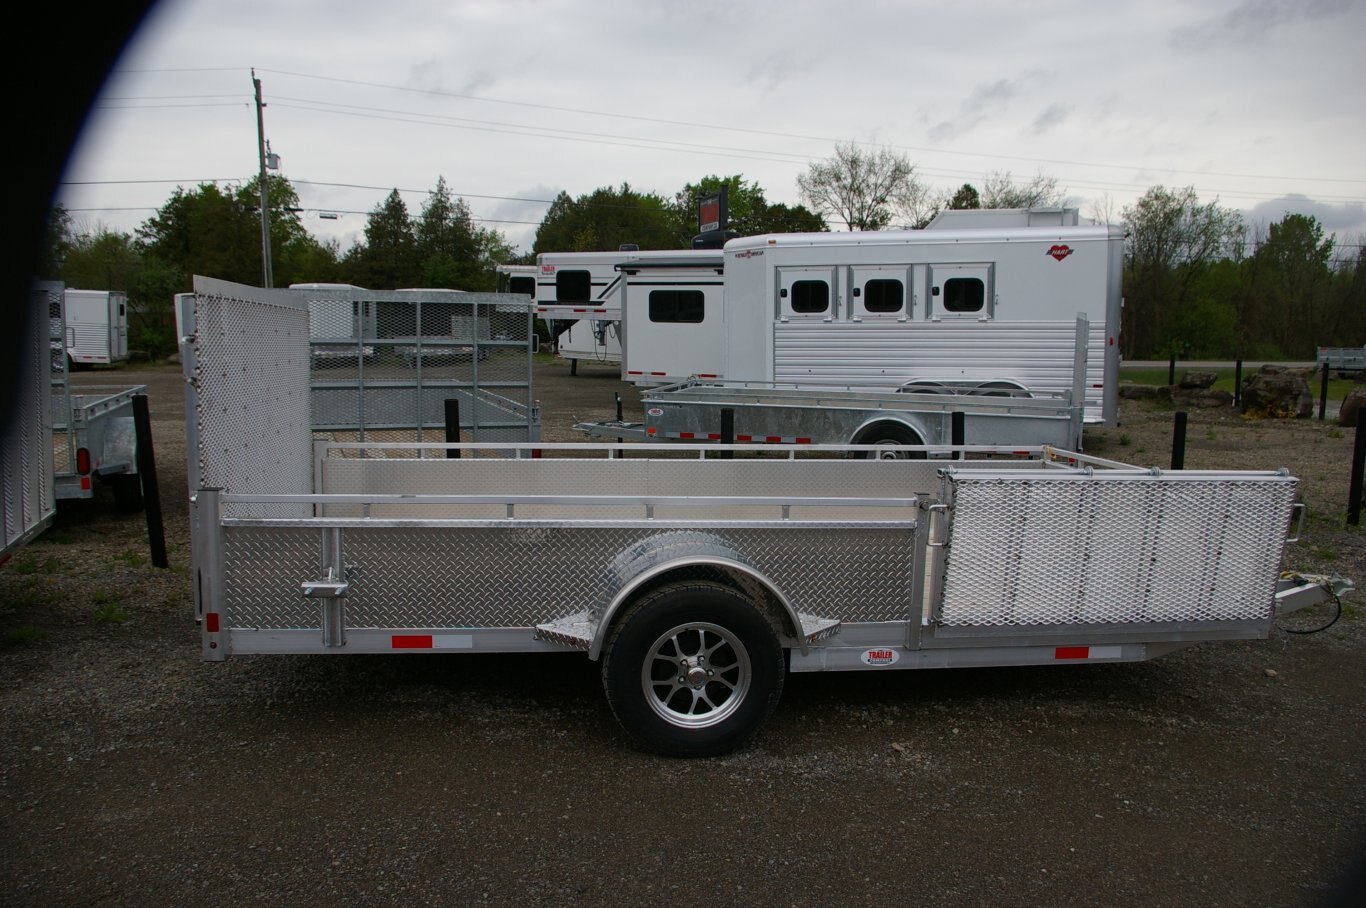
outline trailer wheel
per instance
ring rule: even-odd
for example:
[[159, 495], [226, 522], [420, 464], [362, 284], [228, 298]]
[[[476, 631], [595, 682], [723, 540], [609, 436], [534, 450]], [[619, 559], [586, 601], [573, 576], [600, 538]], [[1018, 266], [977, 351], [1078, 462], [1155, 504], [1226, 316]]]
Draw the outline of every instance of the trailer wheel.
[[924, 451], [912, 452], [895, 450], [895, 446], [924, 444], [921, 438], [908, 428], [898, 423], [880, 423], [863, 430], [853, 443], [860, 444], [886, 446], [888, 451], [858, 451], [854, 456], [860, 459], [925, 459], [927, 455]]
[[777, 636], [763, 615], [739, 592], [716, 583], [686, 582], [659, 588], [632, 606], [615, 627], [605, 650], [603, 682], [609, 704], [621, 725], [646, 748], [667, 756], [704, 757], [728, 753], [753, 735], [777, 705], [785, 675], [785, 660]]

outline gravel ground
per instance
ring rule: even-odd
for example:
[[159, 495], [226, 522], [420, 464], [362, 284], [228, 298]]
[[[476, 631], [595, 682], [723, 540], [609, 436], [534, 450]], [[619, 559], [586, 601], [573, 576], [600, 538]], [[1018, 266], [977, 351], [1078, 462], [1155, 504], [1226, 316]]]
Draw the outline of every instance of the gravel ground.
[[[1328, 632], [1194, 647], [1149, 664], [791, 676], [776, 714], [750, 746], [726, 758], [689, 762], [637, 752], [607, 710], [595, 665], [579, 656], [239, 657], [222, 664], [201, 663], [190, 590], [182, 389], [176, 366], [84, 374], [81, 380], [148, 384], [172, 569], [150, 567], [142, 518], [114, 513], [109, 495], [61, 509], [57, 525], [0, 571], [0, 899], [5, 905], [182, 904], [656, 904], [690, 898], [721, 904], [817, 905], [891, 901], [941, 905], [1318, 905], [1345, 898], [1344, 873], [1361, 856], [1366, 817], [1366, 618], [1353, 607]], [[1247, 423], [1229, 412], [1192, 411], [1188, 467], [1291, 467], [1313, 514], [1288, 566], [1366, 578], [1366, 534], [1343, 528], [1352, 433], [1312, 421]], [[568, 438], [572, 420], [611, 418], [613, 391], [637, 399], [608, 369], [538, 367], [547, 439]], [[1122, 427], [1087, 433], [1088, 451], [1133, 462], [1167, 465], [1172, 412], [1127, 405]]]

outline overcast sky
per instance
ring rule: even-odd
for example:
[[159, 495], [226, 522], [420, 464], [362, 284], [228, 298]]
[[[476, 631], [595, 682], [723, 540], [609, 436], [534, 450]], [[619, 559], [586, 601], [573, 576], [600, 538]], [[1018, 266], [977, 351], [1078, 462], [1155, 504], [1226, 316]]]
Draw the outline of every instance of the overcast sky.
[[1265, 225], [1291, 211], [1312, 214], [1346, 243], [1366, 234], [1366, 0], [1169, 0], [920, 2], [916, 0], [446, 0], [435, 2], [352, 0], [161, 0], [106, 84], [59, 195], [80, 226], [132, 230], [166, 200], [178, 182], [246, 181], [258, 171], [251, 67], [263, 83], [266, 135], [303, 202], [305, 227], [346, 247], [363, 234], [366, 213], [397, 187], [414, 215], [440, 175], [483, 222], [526, 251], [549, 201], [562, 189], [575, 196], [620, 183], [668, 196], [705, 175], [741, 173], [762, 186], [771, 202], [799, 203], [796, 176], [843, 141], [882, 145], [907, 155], [928, 184], [951, 189], [998, 171], [1054, 177], [1085, 216], [1119, 212], [1152, 186], [1188, 187]]

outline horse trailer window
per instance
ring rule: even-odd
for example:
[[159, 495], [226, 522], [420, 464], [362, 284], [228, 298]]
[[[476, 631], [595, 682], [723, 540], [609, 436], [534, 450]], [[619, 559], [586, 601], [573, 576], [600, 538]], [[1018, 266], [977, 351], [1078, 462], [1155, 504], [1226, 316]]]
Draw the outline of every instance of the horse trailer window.
[[827, 312], [829, 308], [829, 287], [825, 281], [813, 280], [803, 280], [794, 282], [791, 287], [791, 308], [794, 313], [803, 314], [815, 314]]
[[510, 279], [507, 293], [522, 294], [535, 297], [536, 287], [536, 283], [534, 277], [522, 276], [515, 276]]
[[946, 281], [943, 286], [943, 306], [946, 312], [964, 313], [981, 311], [985, 304], [985, 284], [980, 278], [953, 278]]
[[589, 271], [584, 270], [557, 271], [556, 278], [556, 302], [589, 302], [591, 298], [591, 276]]
[[904, 289], [901, 281], [892, 279], [878, 279], [866, 281], [863, 290], [864, 309], [870, 313], [886, 314], [902, 312], [904, 300]]
[[704, 319], [704, 295], [702, 291], [692, 290], [656, 290], [649, 293], [649, 321], [657, 323], [701, 323]]

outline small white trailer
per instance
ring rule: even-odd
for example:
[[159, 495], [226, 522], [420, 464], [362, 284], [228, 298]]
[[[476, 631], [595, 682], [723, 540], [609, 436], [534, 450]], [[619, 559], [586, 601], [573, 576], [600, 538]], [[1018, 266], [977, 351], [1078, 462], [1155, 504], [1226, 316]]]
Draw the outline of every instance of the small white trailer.
[[[537, 257], [536, 316], [547, 321], [559, 355], [569, 360], [575, 372], [578, 360], [608, 364], [623, 363], [625, 345], [621, 325], [623, 317], [622, 275], [618, 270], [619, 265], [660, 260], [684, 261], [691, 257], [716, 257], [714, 250], [627, 250], [613, 252], [540, 253]], [[646, 383], [662, 384], [645, 377]]]
[[[213, 295], [205, 285], [185, 346], [195, 602], [205, 660], [248, 654], [579, 652], [600, 663], [608, 701], [622, 725], [648, 749], [686, 757], [722, 754], [752, 736], [776, 706], [788, 672], [1139, 662], [1210, 641], [1266, 638], [1278, 613], [1329, 600], [1353, 588], [1347, 579], [1279, 575], [1284, 548], [1302, 510], [1287, 471], [1166, 471], [1133, 467], [1056, 449], [957, 448], [952, 463], [930, 460], [847, 460], [841, 447], [764, 449], [760, 446], [313, 443], [309, 420], [306, 312], [263, 291], [237, 287]], [[270, 369], [220, 367], [246, 353]]]
[[118, 291], [66, 289], [64, 296], [67, 353], [73, 365], [107, 365], [126, 360], [128, 356], [128, 318], [126, 293]]

